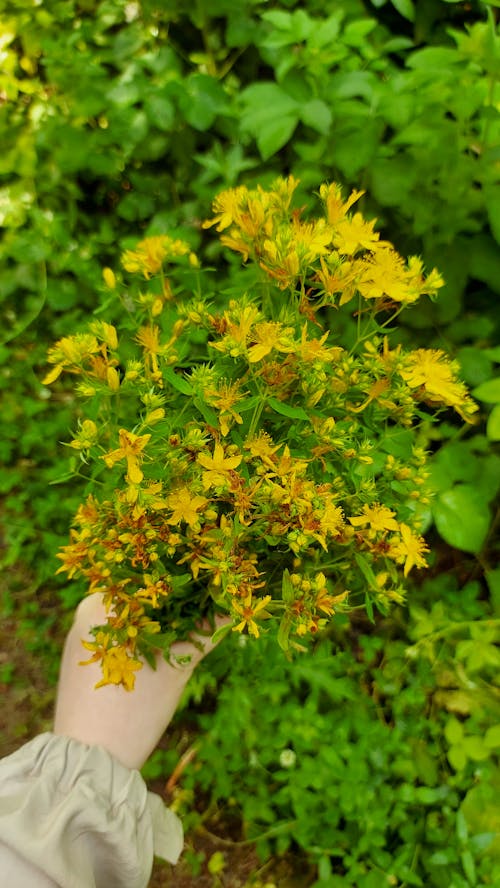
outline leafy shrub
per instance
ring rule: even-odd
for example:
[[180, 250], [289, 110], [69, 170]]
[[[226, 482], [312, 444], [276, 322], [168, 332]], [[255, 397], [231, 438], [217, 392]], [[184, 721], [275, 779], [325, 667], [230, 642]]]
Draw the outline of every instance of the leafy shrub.
[[[472, 347], [481, 363], [497, 325], [490, 300], [498, 286], [496, 146], [498, 142], [497, 80], [498, 40], [494, 18], [486, 4], [412, 3], [310, 2], [303, 8], [284, 2], [269, 10], [253, 0], [231, 3], [221, 0], [186, 9], [185, 4], [148, 2], [51, 0], [31, 4], [5, 0], [3, 18], [0, 123], [7, 140], [0, 163], [1, 223], [5, 230], [0, 253], [3, 337], [19, 340], [13, 355], [19, 369], [13, 373], [9, 350], [1, 357], [5, 383], [16, 402], [9, 434], [10, 457], [16, 469], [3, 480], [8, 510], [32, 512], [24, 523], [18, 513], [8, 531], [12, 546], [35, 562], [54, 544], [49, 526], [57, 527], [60, 497], [30, 496], [28, 463], [35, 460], [43, 474], [51, 459], [46, 442], [67, 437], [67, 416], [60, 403], [55, 413], [30, 371], [43, 363], [43, 344], [69, 332], [102, 303], [101, 268], [143, 228], [151, 236], [167, 230], [182, 238], [191, 237], [215, 191], [244, 181], [267, 183], [287, 169], [302, 180], [302, 197], [326, 179], [369, 185], [368, 215], [377, 215], [400, 251], [423, 255], [428, 267], [437, 264], [448, 281], [439, 300], [420, 305], [407, 314], [399, 335], [410, 345], [458, 346], [470, 368]], [[26, 411], [55, 427], [43, 442]], [[39, 481], [42, 491], [54, 480], [50, 472]], [[192, 241], [192, 247], [205, 248], [201, 232]], [[430, 344], [436, 324], [447, 325]], [[21, 416], [18, 403], [34, 402]], [[211, 260], [221, 261], [212, 245]]]
[[[348, 630], [340, 617], [331, 638], [322, 640], [313, 652], [288, 663], [277, 656], [268, 638], [255, 647], [242, 638], [231, 644], [231, 668], [219, 690], [216, 711], [200, 715], [197, 754], [184, 773], [175, 799], [195, 830], [206, 818], [188, 810], [194, 796], [206, 799], [209, 829], [219, 830], [239, 815], [244, 839], [254, 839], [263, 858], [299, 847], [318, 865], [317, 888], [338, 888], [349, 885], [371, 888], [376, 884], [457, 887], [496, 884], [500, 871], [495, 788], [500, 780], [497, 683], [498, 669], [498, 620], [491, 619], [491, 607], [481, 600], [480, 584], [472, 582], [459, 591], [452, 578], [443, 576], [416, 595], [406, 633], [397, 618], [387, 625], [384, 639], [366, 632], [361, 623]], [[427, 604], [430, 597], [439, 598], [429, 612]]]
[[[33, 595], [41, 583], [55, 585], [51, 559], [85, 490], [86, 478], [62, 470], [55, 441], [67, 441], [77, 406], [72, 390], [58, 382], [56, 395], [40, 383], [46, 343], [62, 338], [116, 303], [116, 293], [102, 286], [101, 269], [142, 237], [169, 231], [203, 255], [235, 286], [241, 272], [221, 258], [220, 250], [198, 227], [215, 192], [241, 184], [269, 183], [284, 171], [302, 179], [299, 206], [324, 179], [360, 183], [371, 194], [357, 206], [380, 219], [385, 233], [402, 253], [417, 253], [443, 270], [447, 284], [436, 301], [422, 301], [404, 314], [392, 337], [406, 350], [423, 346], [457, 352], [463, 378], [483, 406], [484, 427], [466, 435], [453, 423], [421, 424], [422, 446], [441, 450], [431, 468], [436, 495], [428, 508], [444, 540], [463, 551], [447, 553], [435, 538], [438, 561], [432, 578], [413, 599], [410, 626], [404, 631], [397, 613], [371, 631], [335, 639], [342, 649], [338, 667], [331, 664], [333, 645], [327, 638], [315, 654], [289, 666], [265, 639], [244, 648], [226, 638], [235, 672], [201, 721], [207, 740], [183, 784], [188, 794], [203, 787], [232, 816], [242, 811], [246, 835], [259, 836], [261, 852], [295, 846], [317, 863], [321, 888], [400, 881], [435, 886], [494, 885], [499, 880], [496, 799], [498, 792], [496, 623], [499, 601], [493, 510], [499, 472], [490, 446], [498, 439], [497, 349], [492, 348], [498, 329], [498, 32], [496, 4], [367, 0], [278, 0], [271, 9], [255, 0], [213, 0], [197, 4], [95, 0], [4, 0], [1, 26], [0, 119], [4, 140], [0, 166], [0, 263], [2, 282], [0, 381], [5, 416], [0, 481], [4, 512], [2, 566], [22, 560], [33, 568]], [[36, 601], [28, 606], [16, 591], [12, 600], [34, 651], [47, 654]], [[326, 322], [354, 342], [357, 330], [348, 305]], [[345, 735], [357, 739], [350, 754], [361, 784], [348, 811], [350, 780]], [[57, 590], [64, 609], [71, 608], [85, 589], [74, 581]], [[338, 725], [342, 770], [337, 764], [332, 782], [327, 744]], [[304, 811], [317, 816], [333, 846], [311, 832]], [[353, 846], [359, 816], [369, 836], [359, 852]], [[372, 823], [362, 805], [380, 791], [383, 819], [372, 804]], [[331, 827], [321, 800], [323, 787], [336, 826]], [[372, 733], [382, 749], [378, 760], [366, 739]], [[342, 820], [338, 823], [335, 790], [342, 800]], [[206, 274], [203, 285], [214, 291], [213, 276]], [[194, 686], [201, 697], [207, 673]], [[306, 704], [310, 734], [300, 712]], [[287, 720], [298, 734], [291, 744]], [[274, 102], [274, 114], [258, 101]], [[314, 735], [316, 720], [325, 734]], [[345, 823], [350, 847], [341, 835]]]
[[[426, 545], [419, 533], [425, 458], [416, 438], [423, 405], [453, 407], [469, 422], [477, 408], [441, 350], [391, 350], [386, 332], [404, 307], [413, 305], [423, 293], [434, 295], [443, 283], [436, 269], [425, 278], [420, 259], [403, 260], [360, 214], [349, 212], [362, 193], [344, 199], [338, 185], [321, 186], [322, 216], [304, 219], [292, 203], [297, 182], [279, 178], [269, 190], [240, 187], [222, 193], [214, 200], [214, 219], [224, 244], [254, 263], [212, 298], [201, 277], [190, 275], [178, 284], [174, 266], [187, 257], [194, 267], [198, 261], [185, 242], [165, 236], [147, 238], [121, 256], [124, 270], [140, 275], [140, 286], [120, 294], [111, 268], [103, 273], [126, 319], [116, 327], [100, 318], [88, 330], [60, 340], [48, 351], [52, 368], [43, 382], [52, 384], [65, 371], [77, 377], [76, 391], [89, 402], [70, 446], [80, 453], [82, 468], [91, 464], [88, 500], [78, 508], [71, 542], [59, 555], [69, 576], [85, 576], [89, 592], [102, 591], [111, 614], [88, 646], [103, 666], [104, 679], [132, 688], [140, 654], [183, 637], [208, 610], [230, 614], [234, 629], [258, 636], [260, 620], [274, 613], [279, 620], [278, 642], [286, 651], [291, 641], [318, 631], [350, 593], [353, 605], [386, 606], [405, 597], [396, 565], [403, 564], [405, 578], [413, 567], [425, 566]], [[351, 314], [356, 303], [356, 327], [345, 337], [325, 326], [325, 311]]]

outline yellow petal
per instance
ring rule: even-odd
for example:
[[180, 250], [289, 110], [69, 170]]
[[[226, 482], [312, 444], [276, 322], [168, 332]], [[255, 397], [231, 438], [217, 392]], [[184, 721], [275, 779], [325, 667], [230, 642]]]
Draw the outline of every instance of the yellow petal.
[[48, 372], [42, 380], [42, 385], [49, 385], [55, 381], [61, 374], [63, 370], [63, 364], [57, 364], [52, 370]]

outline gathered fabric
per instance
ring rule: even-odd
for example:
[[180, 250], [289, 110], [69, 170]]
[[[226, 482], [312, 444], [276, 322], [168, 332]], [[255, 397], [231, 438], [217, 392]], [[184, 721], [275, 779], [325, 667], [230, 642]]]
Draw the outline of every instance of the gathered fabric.
[[45, 733], [35, 738], [13, 754], [0, 761], [0, 871], [11, 888], [147, 888], [155, 855], [173, 864], [177, 862], [183, 847], [182, 825], [176, 815], [166, 807], [160, 797], [148, 791], [139, 771], [128, 769], [102, 747], [87, 745], [66, 737]]

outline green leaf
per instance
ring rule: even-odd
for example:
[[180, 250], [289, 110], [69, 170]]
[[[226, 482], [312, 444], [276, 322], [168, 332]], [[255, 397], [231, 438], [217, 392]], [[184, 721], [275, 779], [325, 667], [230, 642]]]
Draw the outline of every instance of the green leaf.
[[382, 206], [399, 206], [410, 192], [416, 181], [418, 174], [418, 170], [411, 157], [403, 155], [397, 155], [389, 158], [376, 158], [368, 171], [371, 180], [370, 191]]
[[287, 651], [289, 648], [289, 636], [291, 624], [290, 616], [286, 616], [281, 620], [278, 631], [277, 639], [279, 646], [283, 651]]
[[484, 196], [490, 227], [493, 235], [498, 243], [500, 243], [500, 185], [487, 185], [484, 189]]
[[455, 63], [463, 63], [460, 54], [457, 50], [450, 47], [426, 47], [411, 54], [407, 61], [408, 67], [416, 69], [435, 70], [441, 74], [443, 70], [447, 71]]
[[232, 624], [228, 623], [220, 626], [217, 628], [211, 637], [212, 644], [216, 644], [220, 642], [232, 629]]
[[302, 122], [318, 132], [324, 135], [328, 134], [332, 121], [332, 113], [328, 105], [320, 99], [314, 99], [301, 106], [300, 115]]
[[219, 851], [215, 851], [211, 856], [206, 867], [211, 875], [217, 875], [225, 869], [226, 865], [226, 861], [223, 852]]
[[490, 754], [489, 750], [485, 745], [483, 738], [475, 735], [473, 736], [467, 736], [463, 739], [462, 744], [464, 751], [468, 758], [474, 761], [483, 761], [489, 758]]
[[446, 851], [435, 851], [429, 859], [429, 863], [435, 866], [448, 866], [452, 860], [450, 853]]
[[263, 160], [267, 160], [273, 155], [277, 153], [290, 139], [298, 123], [298, 115], [290, 116], [291, 115], [273, 120], [269, 120], [261, 129], [256, 139], [259, 151]]
[[500, 363], [500, 345], [489, 349], [484, 349], [484, 354], [492, 361], [496, 363]]
[[262, 157], [265, 161], [274, 154], [288, 142], [292, 135], [299, 120], [300, 105], [291, 95], [275, 83], [258, 83], [250, 86], [243, 92], [242, 98], [244, 109], [241, 119], [241, 128], [243, 132], [249, 132], [256, 140]]
[[453, 768], [457, 771], [461, 771], [465, 766], [467, 762], [467, 757], [463, 748], [461, 745], [454, 745], [449, 748], [447, 755], [449, 761]]
[[488, 438], [492, 441], [500, 441], [500, 404], [496, 404], [493, 408], [488, 418], [486, 431]]
[[439, 494], [432, 506], [432, 512], [437, 529], [443, 539], [450, 545], [463, 551], [478, 554], [481, 550], [489, 529], [491, 517], [489, 508], [477, 488], [467, 484], [457, 484], [452, 489]]
[[282, 582], [282, 597], [284, 602], [289, 604], [293, 602], [295, 596], [294, 589], [291, 582], [290, 578], [290, 574], [287, 568], [283, 571]]
[[196, 130], [204, 132], [210, 128], [218, 114], [224, 113], [227, 109], [227, 102], [225, 93], [221, 84], [217, 79], [208, 75], [199, 73], [193, 73], [184, 81], [185, 93], [178, 98], [186, 122]]
[[499, 377], [485, 381], [478, 386], [472, 392], [473, 396], [479, 400], [489, 403], [500, 404], [500, 377]]
[[366, 558], [360, 553], [356, 552], [354, 555], [355, 561], [368, 584], [372, 588], [377, 588], [375, 576], [371, 567]]
[[242, 122], [245, 129], [256, 134], [262, 124], [279, 116], [287, 116], [297, 113], [298, 101], [277, 84], [270, 82], [254, 83], [244, 90], [241, 97], [245, 109]]
[[491, 727], [487, 729], [484, 739], [484, 745], [489, 749], [496, 749], [500, 747], [500, 724]]
[[[338, 165], [342, 173], [348, 178], [356, 175], [371, 164], [375, 155], [383, 126], [382, 121], [373, 119], [367, 115], [358, 121], [356, 126], [352, 128], [352, 115], [349, 121], [349, 130], [344, 131], [336, 130], [336, 137], [332, 147], [331, 162]], [[349, 119], [347, 109], [345, 109], [345, 119]], [[352, 104], [356, 104], [353, 100]]]
[[218, 426], [218, 416], [216, 412], [210, 407], [200, 398], [196, 398], [193, 402], [194, 405], [203, 417], [204, 420], [211, 426], [215, 428]]
[[475, 854], [480, 854], [490, 847], [495, 839], [497, 838], [497, 834], [493, 832], [485, 832], [472, 836], [469, 840], [470, 847]]
[[435, 492], [443, 492], [449, 490], [457, 482], [464, 482], [475, 485], [478, 480], [478, 464], [477, 455], [472, 449], [469, 442], [452, 441], [442, 447], [430, 462], [430, 483]]
[[275, 412], [288, 418], [309, 421], [309, 415], [300, 407], [294, 407], [289, 405], [284, 402], [277, 399], [278, 398], [270, 397], [267, 402], [269, 405]]
[[413, 433], [405, 429], [389, 427], [381, 442], [381, 446], [384, 451], [401, 460], [408, 460], [411, 456], [414, 440]]
[[183, 394], [192, 395], [194, 390], [188, 381], [175, 372], [172, 367], [165, 367], [162, 371], [163, 376], [172, 386], [175, 389]]
[[147, 98], [144, 104], [145, 109], [149, 122], [164, 131], [169, 131], [173, 128], [175, 120], [175, 110], [173, 105], [169, 99], [159, 93], [151, 95]]
[[495, 293], [500, 293], [500, 252], [498, 248], [498, 243], [490, 236], [486, 234], [479, 234], [474, 237], [468, 239], [469, 249], [469, 273], [470, 277], [476, 278], [480, 281], [488, 284]]
[[447, 742], [451, 745], [460, 744], [463, 738], [463, 726], [454, 716], [447, 721], [444, 732]]
[[270, 11], [264, 11], [261, 15], [261, 19], [268, 22], [280, 30], [290, 30], [292, 17], [290, 13], [278, 10], [274, 10]]
[[373, 99], [374, 91], [377, 85], [377, 80], [373, 72], [356, 70], [348, 72], [341, 71], [332, 77], [330, 85], [331, 95], [337, 100], [341, 99], [362, 98], [368, 105]]
[[475, 886], [477, 883], [475, 867], [474, 860], [470, 851], [466, 849], [461, 855], [461, 859], [463, 868], [466, 876], [471, 886]]
[[391, 0], [392, 4], [396, 10], [400, 13], [400, 15], [412, 22], [415, 20], [415, 8], [414, 3], [410, 0]]
[[456, 816], [456, 831], [458, 839], [461, 844], [466, 844], [468, 837], [468, 829], [466, 820], [463, 812], [459, 810]]
[[30, 295], [28, 299], [25, 299], [25, 312], [18, 318], [13, 312], [14, 320], [13, 324], [8, 330], [6, 323], [4, 329], [0, 334], [0, 344], [5, 344], [13, 340], [22, 334], [40, 315], [45, 304], [47, 296], [47, 291], [46, 290], [36, 294]]
[[500, 609], [500, 567], [494, 569], [485, 571], [485, 575], [493, 606], [495, 611]]
[[466, 346], [457, 351], [456, 358], [460, 364], [461, 372], [461, 377], [469, 386], [478, 386], [490, 378], [492, 374], [492, 362], [484, 349], [471, 346]]

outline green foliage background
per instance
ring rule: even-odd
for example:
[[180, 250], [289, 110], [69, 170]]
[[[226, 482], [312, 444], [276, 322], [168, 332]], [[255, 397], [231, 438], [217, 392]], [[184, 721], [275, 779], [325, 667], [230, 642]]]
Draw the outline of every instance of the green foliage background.
[[[444, 888], [499, 884], [500, 855], [494, 791], [499, 785], [498, 615], [500, 592], [495, 512], [500, 481], [499, 297], [500, 281], [500, 69], [499, 3], [391, 0], [205, 0], [190, 4], [152, 0], [0, 0], [0, 223], [4, 232], [0, 248], [0, 378], [3, 424], [0, 443], [3, 534], [2, 567], [16, 577], [28, 567], [32, 598], [5, 592], [3, 612], [13, 612], [35, 652], [42, 650], [44, 633], [73, 607], [80, 591], [54, 580], [55, 556], [81, 494], [58, 441], [66, 439], [76, 416], [71, 394], [52, 395], [41, 383], [47, 346], [102, 309], [106, 297], [100, 270], [144, 234], [170, 233], [188, 239], [221, 276], [237, 282], [239, 273], [200, 225], [217, 190], [237, 184], [268, 184], [275, 176], [291, 173], [300, 179], [304, 195], [329, 179], [367, 190], [362, 207], [403, 254], [416, 253], [443, 272], [448, 285], [438, 300], [406, 311], [398, 334], [404, 344], [443, 347], [455, 355], [482, 408], [482, 422], [471, 430], [456, 425], [448, 416], [428, 434], [435, 494], [428, 524], [436, 556], [429, 578], [410, 595], [411, 605], [376, 626], [344, 622], [310, 654], [290, 665], [270, 650], [227, 642], [191, 687], [190, 712], [199, 741], [199, 755], [183, 776], [183, 798], [203, 799], [189, 815], [194, 829], [216, 809], [221, 826], [237, 817], [242, 837], [254, 840], [263, 858], [295, 851], [307, 859], [316, 886], [432, 885]], [[166, 771], [176, 763], [174, 750], [154, 760]], [[46, 669], [55, 674], [58, 654], [48, 647]], [[37, 600], [53, 602], [42, 621]], [[7, 667], [1, 680], [13, 681]]]

